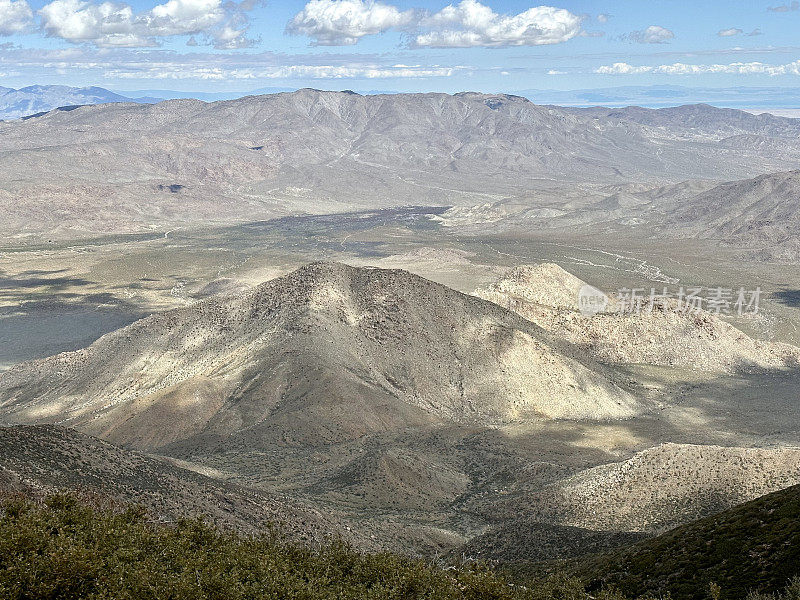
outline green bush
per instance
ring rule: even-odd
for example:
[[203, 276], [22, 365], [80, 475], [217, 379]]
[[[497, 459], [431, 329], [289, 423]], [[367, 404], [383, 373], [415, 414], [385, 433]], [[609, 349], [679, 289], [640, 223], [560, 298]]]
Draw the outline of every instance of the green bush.
[[168, 599], [172, 600], [219, 599], [365, 599], [498, 600], [527, 598], [569, 600], [581, 596], [574, 584], [564, 584], [568, 594], [555, 588], [549, 592], [513, 585], [480, 564], [445, 570], [428, 563], [391, 554], [362, 554], [342, 543], [333, 543], [317, 551], [281, 541], [274, 536], [245, 537], [223, 532], [199, 519], [185, 520], [169, 526], [152, 523], [141, 509], [116, 510], [92, 508], [69, 496], [56, 495], [40, 506], [27, 501], [8, 502], [3, 508], [0, 523], [0, 597], [20, 599]]
[[[316, 600], [320, 599], [363, 600], [391, 599], [402, 600], [626, 600], [611, 589], [601, 589], [589, 594], [578, 579], [556, 575], [523, 584], [510, 581], [484, 565], [473, 564], [444, 568], [419, 560], [388, 553], [363, 554], [342, 543], [332, 543], [317, 550], [287, 542], [270, 533], [254, 538], [221, 531], [199, 518], [184, 520], [172, 525], [155, 523], [142, 509], [90, 505], [69, 495], [56, 495], [39, 504], [24, 499], [0, 503], [0, 598], [31, 599], [199, 600], [204, 599], [234, 600], [257, 599]], [[800, 578], [795, 578], [783, 592], [774, 595], [750, 594], [746, 600], [800, 600]], [[707, 583], [703, 589], [693, 588], [699, 595], [714, 600], [726, 596], [724, 588]], [[745, 597], [734, 593], [727, 597]]]

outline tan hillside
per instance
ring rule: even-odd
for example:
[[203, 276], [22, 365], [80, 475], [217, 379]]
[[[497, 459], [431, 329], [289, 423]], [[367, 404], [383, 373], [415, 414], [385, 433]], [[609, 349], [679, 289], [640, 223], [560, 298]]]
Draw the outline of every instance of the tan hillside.
[[326, 498], [345, 503], [355, 502], [369, 506], [403, 510], [434, 510], [444, 508], [467, 490], [470, 483], [469, 478], [449, 464], [446, 456], [427, 455], [409, 448], [394, 447], [369, 451], [315, 486], [315, 491], [323, 493]]
[[525, 500], [542, 521], [602, 531], [660, 532], [675, 526], [743, 503], [768, 493], [800, 483], [800, 448], [745, 448], [667, 443], [643, 451], [626, 461], [594, 467], [546, 487]]
[[476, 290], [475, 294], [486, 299], [500, 303], [506, 300], [520, 300], [549, 307], [573, 310], [578, 308], [578, 299], [579, 291], [586, 283], [554, 263], [543, 263], [536, 265], [522, 265], [513, 268], [501, 278], [486, 289]]
[[652, 311], [643, 311], [639, 314], [615, 314], [615, 300], [611, 297], [607, 311], [596, 315], [583, 315], [578, 309], [578, 292], [585, 283], [552, 262], [538, 265], [516, 267], [497, 282], [474, 292], [478, 296], [514, 311], [555, 335], [562, 337], [606, 363], [640, 363], [664, 366], [686, 367], [715, 372], [793, 367], [800, 365], [800, 348], [784, 344], [755, 340], [721, 319], [706, 311], [693, 314], [658, 306]]
[[86, 349], [16, 366], [0, 376], [0, 397], [3, 420], [20, 423], [65, 423], [110, 440], [149, 450], [204, 435], [223, 436], [246, 430], [288, 443], [319, 444], [438, 421], [494, 425], [525, 418], [607, 419], [628, 417], [640, 410], [638, 402], [616, 382], [617, 374], [511, 312], [402, 271], [350, 267], [340, 264], [316, 263], [237, 295], [212, 297], [193, 306], [151, 316], [103, 337]]

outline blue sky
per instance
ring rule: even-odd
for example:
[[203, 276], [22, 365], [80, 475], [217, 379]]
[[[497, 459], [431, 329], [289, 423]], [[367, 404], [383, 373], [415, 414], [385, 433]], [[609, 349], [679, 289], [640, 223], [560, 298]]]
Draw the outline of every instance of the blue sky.
[[358, 0], [174, 0], [105, 2], [89, 0], [0, 0], [0, 85], [14, 88], [32, 84], [97, 85], [117, 90], [166, 89], [209, 92], [304, 86], [333, 89], [453, 92], [467, 90], [512, 92], [533, 89], [578, 89], [636, 85], [800, 87], [800, 3], [791, 0], [735, 2], [710, 1], [567, 1], [545, 5], [517, 0], [459, 0], [450, 4], [433, 0], [369, 2]]

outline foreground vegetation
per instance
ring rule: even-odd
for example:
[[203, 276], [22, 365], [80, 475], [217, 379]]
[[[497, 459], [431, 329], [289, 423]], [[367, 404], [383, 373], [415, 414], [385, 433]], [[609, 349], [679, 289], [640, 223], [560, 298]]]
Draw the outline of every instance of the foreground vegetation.
[[[153, 522], [142, 508], [113, 508], [92, 506], [69, 495], [55, 495], [42, 502], [14, 499], [0, 506], [0, 598], [29, 599], [149, 599], [192, 600], [284, 599], [511, 600], [624, 600], [624, 596], [605, 588], [588, 593], [579, 579], [552, 577], [525, 584], [514, 583], [480, 564], [445, 568], [392, 554], [362, 554], [339, 542], [315, 549], [289, 543], [269, 534], [259, 537], [247, 537], [222, 531], [198, 518], [167, 525]], [[800, 600], [800, 579], [796, 579], [781, 594], [765, 596], [754, 593], [730, 596], [758, 600]], [[720, 600], [726, 593], [713, 582], [703, 587], [693, 586], [691, 595], [711, 600]]]
[[573, 571], [590, 583], [590, 590], [611, 586], [630, 597], [671, 595], [674, 600], [708, 600], [711, 588], [720, 600], [745, 598], [757, 591], [769, 594], [783, 593], [785, 598], [800, 599], [800, 513], [800, 485], [775, 492], [706, 518], [681, 526], [651, 540], [646, 540], [620, 550], [582, 559]]
[[584, 596], [581, 586], [574, 581], [550, 582], [534, 589], [511, 584], [488, 569], [476, 566], [443, 570], [426, 562], [387, 554], [361, 554], [339, 542], [316, 550], [289, 544], [269, 535], [255, 539], [222, 532], [199, 519], [181, 521], [171, 526], [151, 522], [142, 509], [113, 510], [92, 508], [70, 496], [56, 495], [37, 505], [27, 500], [6, 502], [0, 522], [0, 597], [23, 599], [221, 599], [362, 599], [501, 600], [562, 598], [578, 600]]

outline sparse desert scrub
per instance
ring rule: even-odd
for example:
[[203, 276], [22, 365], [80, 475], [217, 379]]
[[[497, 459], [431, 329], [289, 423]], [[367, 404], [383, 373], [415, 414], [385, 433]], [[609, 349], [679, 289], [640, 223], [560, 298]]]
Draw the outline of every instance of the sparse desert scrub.
[[[316, 599], [543, 600], [626, 600], [612, 585], [588, 593], [581, 579], [570, 576], [567, 566], [535, 579], [519, 575], [512, 580], [482, 563], [466, 563], [448, 567], [391, 553], [364, 553], [340, 541], [312, 547], [289, 542], [269, 532], [248, 536], [222, 531], [197, 516], [168, 525], [156, 521], [141, 507], [58, 493], [38, 502], [21, 497], [5, 499], [0, 506], [0, 598], [29, 599], [213, 599]], [[761, 600], [799, 600], [800, 578], [793, 579], [785, 589], [774, 596], [721, 587], [714, 582], [702, 588], [700, 578], [678, 582], [678, 597]], [[669, 589], [661, 589], [657, 596], [640, 596], [644, 600], [653, 597], [670, 598]], [[646, 564], [651, 558], [646, 548], [641, 558]]]
[[287, 543], [272, 535], [244, 536], [222, 532], [198, 518], [182, 520], [170, 527], [151, 521], [144, 510], [136, 507], [123, 509], [93, 508], [68, 495], [55, 495], [38, 504], [25, 500], [10, 500], [3, 505], [0, 520], [0, 598], [176, 599], [339, 599], [392, 598], [400, 600], [419, 598], [450, 600], [460, 599], [585, 598], [575, 583], [566, 582], [560, 587], [544, 588], [537, 593], [525, 586], [514, 585], [481, 565], [442, 569], [429, 563], [388, 553], [364, 554], [339, 541], [316, 549]]

